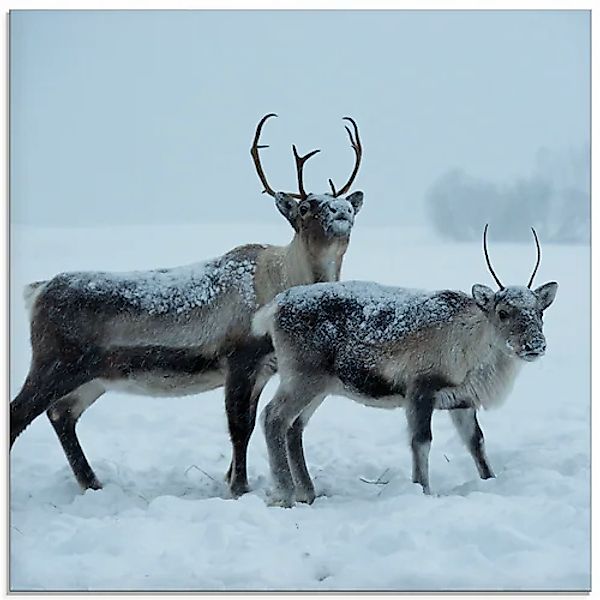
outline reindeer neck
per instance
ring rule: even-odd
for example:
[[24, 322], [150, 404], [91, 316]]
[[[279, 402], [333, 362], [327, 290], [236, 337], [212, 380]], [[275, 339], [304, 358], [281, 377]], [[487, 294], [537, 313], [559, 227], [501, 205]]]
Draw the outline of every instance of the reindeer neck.
[[470, 368], [463, 381], [462, 386], [478, 405], [488, 408], [501, 404], [509, 394], [521, 366], [521, 362], [507, 353], [502, 342], [493, 331], [482, 314], [478, 324], [470, 333], [472, 346]]
[[300, 236], [296, 234], [286, 249], [285, 256], [287, 271], [290, 277], [290, 285], [297, 285], [339, 280], [343, 257], [348, 244], [347, 240], [337, 239], [325, 244], [321, 244], [317, 247], [313, 246]]
[[341, 240], [329, 245], [325, 244], [318, 249], [311, 248], [297, 233], [287, 246], [270, 246], [265, 248], [258, 259], [255, 275], [255, 291], [258, 304], [262, 305], [268, 302], [277, 294], [291, 287], [325, 281], [335, 281], [339, 279], [340, 270], [343, 257], [348, 242]]
[[468, 338], [465, 346], [473, 349], [473, 362], [479, 365], [486, 364], [491, 368], [495, 370], [503, 370], [519, 364], [518, 360], [510, 355], [506, 350], [504, 341], [500, 339], [487, 320], [483, 313], [478, 313], [473, 322], [472, 326], [464, 329], [464, 333]]

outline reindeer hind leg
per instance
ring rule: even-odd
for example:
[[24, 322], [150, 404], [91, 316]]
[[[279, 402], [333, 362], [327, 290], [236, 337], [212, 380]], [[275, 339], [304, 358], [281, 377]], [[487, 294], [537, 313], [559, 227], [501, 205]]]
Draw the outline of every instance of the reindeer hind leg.
[[105, 391], [104, 387], [96, 381], [92, 381], [85, 384], [56, 402], [46, 411], [53, 428], [57, 435], [66, 457], [82, 490], [91, 489], [97, 490], [103, 488], [90, 465], [79, 442], [76, 432], [76, 425], [83, 412], [97, 400]]
[[[299, 494], [298, 499], [310, 503], [314, 498], [314, 488], [306, 467], [302, 447], [302, 413], [308, 408], [307, 416], [311, 415], [310, 408], [311, 404], [316, 408], [327, 392], [320, 382], [312, 384], [300, 374], [293, 377], [286, 377], [287, 381], [281, 382], [275, 395], [263, 410], [261, 419], [267, 447], [271, 474], [275, 487], [274, 493], [280, 506], [291, 506], [294, 502], [297, 486]], [[287, 452], [292, 452], [291, 458]]]
[[25, 382], [20, 392], [10, 405], [10, 445], [11, 449], [17, 438], [33, 420], [50, 407], [54, 402], [70, 393], [91, 379], [91, 375], [78, 365], [70, 365], [57, 360], [49, 364], [40, 367], [33, 364]]
[[[259, 397], [268, 381], [258, 379], [253, 388], [247, 403], [242, 406], [242, 414], [245, 410], [247, 416], [239, 415], [239, 411], [234, 412], [233, 408], [230, 403], [228, 408], [229, 430], [232, 437], [233, 452], [229, 467], [225, 476], [225, 480], [231, 487], [232, 483], [232, 475], [236, 470], [235, 463], [236, 456], [247, 452], [247, 447], [250, 438], [255, 426], [256, 417], [256, 413]], [[240, 418], [244, 420], [244, 424], [240, 424]], [[234, 439], [239, 439], [236, 446]]]
[[435, 386], [433, 382], [426, 380], [417, 384], [408, 397], [408, 402], [406, 413], [411, 441], [412, 459], [412, 481], [421, 485], [425, 494], [430, 495], [429, 474], [429, 454], [432, 440], [431, 421], [434, 405]]
[[232, 496], [237, 498], [248, 491], [247, 472], [247, 450], [249, 441], [255, 426], [257, 404], [261, 392], [273, 372], [273, 368], [262, 363], [270, 348], [260, 341], [243, 348], [239, 349], [228, 357], [225, 381], [225, 401], [230, 437], [232, 445], [232, 458], [230, 466], [225, 478], [228, 482]]
[[287, 432], [287, 451], [288, 461], [295, 487], [295, 496], [297, 501], [309, 504], [312, 504], [316, 496], [313, 482], [308, 471], [304, 454], [303, 443], [303, 431], [313, 413], [324, 400], [324, 395], [319, 395], [307, 406], [291, 425]]

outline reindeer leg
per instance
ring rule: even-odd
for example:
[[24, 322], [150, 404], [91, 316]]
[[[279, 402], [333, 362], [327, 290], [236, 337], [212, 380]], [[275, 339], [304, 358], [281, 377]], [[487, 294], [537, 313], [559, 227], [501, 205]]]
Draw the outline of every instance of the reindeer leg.
[[[295, 384], [288, 379], [286, 383], [280, 385], [274, 397], [264, 409], [262, 415], [262, 423], [268, 451], [271, 474], [274, 481], [279, 503], [283, 506], [288, 507], [293, 506], [295, 487], [288, 455], [289, 429], [299, 417], [303, 411], [319, 394], [321, 390], [314, 390], [300, 379]], [[305, 476], [312, 486], [304, 460], [303, 454], [299, 457], [298, 448], [293, 445], [300, 439], [300, 450], [302, 429], [292, 433], [292, 450], [294, 454], [293, 460], [296, 466], [296, 474], [300, 473], [298, 467], [301, 461]]]
[[322, 402], [325, 397], [316, 397], [309, 405], [296, 419], [288, 430], [286, 440], [288, 461], [292, 475], [295, 487], [295, 497], [297, 501], [312, 504], [315, 498], [315, 492], [313, 483], [306, 464], [303, 447], [303, 431], [310, 418], [314, 412]]
[[88, 462], [77, 437], [75, 428], [78, 420], [86, 409], [94, 403], [106, 391], [98, 382], [89, 382], [56, 402], [46, 411], [49, 419], [57, 435], [67, 459], [82, 490], [91, 489], [97, 490], [103, 488]]
[[247, 456], [247, 448], [254, 424], [251, 420], [251, 397], [254, 380], [253, 374], [242, 373], [239, 369], [230, 367], [226, 375], [225, 394], [225, 401], [230, 437], [233, 448], [233, 454], [230, 469], [229, 486], [233, 496], [238, 497], [248, 491], [246, 460]]
[[[266, 377], [259, 376], [253, 387], [248, 407], [248, 417], [246, 425], [249, 430], [248, 437], [248, 443], [255, 426], [258, 401], [263, 390], [270, 377], [270, 375]], [[229, 484], [231, 484], [232, 473], [234, 470], [234, 456], [232, 456], [229, 467], [225, 475], [225, 481]]]
[[247, 447], [254, 428], [256, 416], [256, 405], [261, 391], [268, 379], [263, 376], [267, 373], [262, 368], [262, 360], [272, 347], [263, 341], [256, 341], [231, 353], [227, 358], [227, 369], [225, 379], [225, 401], [230, 437], [233, 447], [232, 460], [226, 478], [233, 496], [238, 497], [248, 491], [247, 474]]
[[487, 479], [495, 477], [486, 455], [484, 441], [484, 436], [477, 419], [476, 409], [471, 408], [465, 409], [456, 409], [450, 410], [450, 414], [452, 421], [462, 440], [473, 458], [481, 479]]
[[60, 361], [56, 361], [43, 367], [32, 367], [28, 376], [20, 392], [10, 405], [10, 448], [14, 444], [15, 440], [34, 419], [46, 410], [55, 402], [89, 381], [92, 377], [85, 368]]
[[428, 466], [429, 453], [432, 439], [431, 424], [436, 386], [427, 379], [415, 385], [408, 397], [408, 402], [406, 413], [411, 439], [412, 458], [413, 462], [412, 471], [412, 481], [421, 485], [425, 494], [430, 494]]
[[258, 400], [266, 382], [256, 382], [248, 397], [247, 391], [251, 382], [238, 381], [237, 389], [226, 388], [226, 403], [230, 435], [233, 447], [232, 458], [225, 479], [229, 484], [232, 494], [236, 497], [248, 492], [247, 475], [247, 449], [250, 438], [255, 426]]

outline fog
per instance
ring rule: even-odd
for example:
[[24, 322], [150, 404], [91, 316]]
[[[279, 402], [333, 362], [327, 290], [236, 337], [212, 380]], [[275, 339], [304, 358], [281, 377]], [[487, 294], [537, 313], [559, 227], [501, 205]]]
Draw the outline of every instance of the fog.
[[[353, 188], [366, 192], [361, 224], [415, 226], [437, 221], [431, 209], [432, 189], [452, 197], [451, 221], [464, 225], [466, 239], [485, 217], [511, 240], [528, 234], [529, 226], [545, 224], [544, 232], [560, 242], [586, 239], [589, 231], [590, 22], [586, 11], [12, 11], [10, 18], [10, 159], [11, 222], [34, 225], [98, 225], [225, 222], [252, 223], [282, 222], [258, 180], [248, 151], [257, 121], [267, 112], [279, 113], [264, 128], [263, 163], [272, 187], [290, 191], [296, 188], [292, 143], [303, 153], [317, 147], [323, 150], [305, 166], [307, 189], [325, 192], [329, 176], [340, 186], [352, 169], [353, 157], [341, 118], [349, 114], [358, 121], [364, 148], [363, 164]], [[520, 210], [477, 213], [473, 221], [473, 206], [491, 206], [499, 197], [516, 199]], [[574, 190], [576, 208], [570, 214], [565, 189]], [[560, 233], [564, 219], [578, 222]], [[558, 181], [560, 171], [569, 185]]]
[[520, 240], [530, 237], [529, 228], [516, 226], [522, 222], [535, 227], [544, 240], [563, 243], [590, 242], [590, 148], [587, 144], [578, 149], [559, 152], [544, 148], [537, 153], [534, 165], [530, 172], [512, 181], [497, 184], [471, 176], [460, 169], [451, 170], [436, 180], [426, 194], [428, 212], [435, 229], [445, 238], [466, 241], [480, 238], [485, 223], [492, 223], [495, 237], [506, 240]]

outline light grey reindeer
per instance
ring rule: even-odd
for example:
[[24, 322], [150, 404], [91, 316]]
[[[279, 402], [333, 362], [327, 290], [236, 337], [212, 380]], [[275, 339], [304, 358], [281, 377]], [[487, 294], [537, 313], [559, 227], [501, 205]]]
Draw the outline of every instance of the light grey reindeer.
[[264, 191], [275, 198], [275, 204], [294, 229], [294, 237], [288, 246], [246, 244], [210, 261], [182, 267], [125, 273], [91, 272], [64, 273], [26, 287], [25, 297], [30, 313], [32, 356], [30, 371], [19, 394], [10, 405], [10, 447], [25, 428], [45, 410], [82, 489], [102, 487], [81, 448], [74, 428], [82, 413], [109, 389], [156, 396], [181, 396], [225, 386], [225, 402], [233, 453], [226, 479], [235, 498], [247, 491], [246, 447], [254, 427], [258, 397], [275, 368], [270, 341], [255, 339], [251, 333], [251, 316], [278, 293], [294, 285], [337, 280], [355, 218], [362, 205], [363, 192], [355, 192], [345, 197], [357, 174], [363, 154], [356, 122], [345, 116], [354, 129], [346, 128], [355, 156], [355, 165], [347, 183], [337, 190], [330, 179], [331, 194], [306, 193], [303, 182], [303, 165], [318, 149], [300, 157], [293, 145], [299, 193], [275, 192], [268, 183], [259, 158], [259, 139], [264, 123], [276, 114], [265, 115], [258, 123], [250, 152]]
[[487, 251], [487, 224], [484, 231], [484, 251], [487, 265], [499, 288], [497, 292], [483, 285], [473, 285], [472, 296], [462, 292], [446, 290], [431, 293], [364, 282], [325, 283], [293, 288], [279, 295], [255, 315], [252, 327], [258, 336], [268, 334], [275, 348], [281, 382], [276, 394], [261, 415], [275, 490], [274, 503], [290, 507], [294, 500], [311, 503], [316, 495], [305, 463], [302, 440], [303, 429], [318, 406], [330, 393], [345, 396], [365, 405], [386, 408], [406, 407], [413, 461], [412, 478], [429, 495], [428, 455], [432, 438], [431, 421], [433, 409], [449, 410], [454, 424], [473, 458], [481, 479], [495, 477], [485, 453], [483, 434], [477, 420], [476, 411], [499, 403], [507, 396], [523, 361], [533, 361], [545, 353], [546, 343], [542, 328], [542, 314], [554, 300], [558, 285], [554, 282], [530, 289], [542, 256], [536, 232], [537, 261], [527, 287], [502, 285], [492, 268]]

